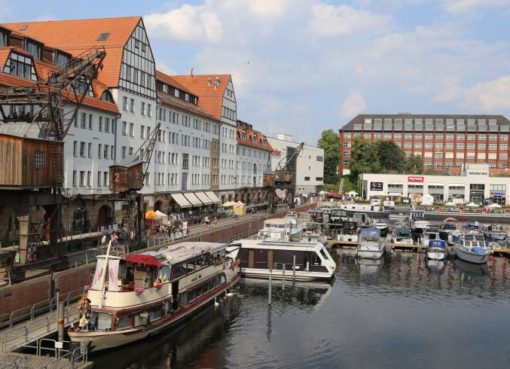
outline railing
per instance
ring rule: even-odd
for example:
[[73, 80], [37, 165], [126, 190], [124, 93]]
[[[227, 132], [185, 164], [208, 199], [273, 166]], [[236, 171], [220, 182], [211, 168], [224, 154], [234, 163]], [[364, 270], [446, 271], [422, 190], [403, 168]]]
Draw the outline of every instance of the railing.
[[[38, 316], [49, 311], [50, 312], [55, 311], [57, 302], [55, 296], [53, 298], [41, 301], [30, 306], [18, 309], [11, 312], [11, 313], [0, 316], [0, 330], [8, 328], [12, 329], [14, 324], [21, 321], [28, 320], [33, 321]], [[73, 302], [77, 300], [83, 292], [83, 287], [69, 292], [64, 299], [66, 308]]]

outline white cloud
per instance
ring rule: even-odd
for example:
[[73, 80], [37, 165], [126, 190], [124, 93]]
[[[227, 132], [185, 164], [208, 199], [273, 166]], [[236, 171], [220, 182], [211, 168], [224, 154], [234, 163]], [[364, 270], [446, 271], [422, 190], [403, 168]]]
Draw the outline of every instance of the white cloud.
[[475, 11], [480, 8], [486, 8], [510, 5], [510, 0], [443, 0], [444, 5], [447, 10], [452, 13], [461, 13], [469, 11]]
[[320, 35], [326, 36], [347, 35], [359, 30], [364, 32], [371, 31], [378, 31], [387, 30], [391, 23], [391, 18], [387, 16], [375, 14], [367, 10], [354, 8], [347, 5], [342, 5], [336, 6], [323, 3], [317, 3], [312, 8], [312, 18], [310, 22], [310, 27], [312, 31]]
[[154, 38], [184, 41], [192, 41], [217, 42], [221, 40], [223, 36], [223, 27], [219, 16], [207, 6], [199, 6], [183, 5], [179, 8], [163, 13], [156, 13], [150, 14], [144, 17], [145, 23], [150, 33], [150, 36]]
[[510, 74], [499, 78], [477, 84], [469, 88], [465, 93], [465, 97], [463, 103], [468, 109], [484, 112], [497, 112], [504, 109], [510, 109]]
[[343, 102], [339, 114], [339, 118], [344, 119], [350, 119], [358, 114], [366, 112], [367, 108], [367, 104], [365, 98], [359, 90], [351, 90], [346, 97]]
[[286, 15], [289, 9], [290, 0], [261, 0], [257, 1], [251, 0], [222, 0], [224, 1], [214, 3], [220, 5], [224, 10], [247, 11], [255, 16], [265, 18], [278, 18]]

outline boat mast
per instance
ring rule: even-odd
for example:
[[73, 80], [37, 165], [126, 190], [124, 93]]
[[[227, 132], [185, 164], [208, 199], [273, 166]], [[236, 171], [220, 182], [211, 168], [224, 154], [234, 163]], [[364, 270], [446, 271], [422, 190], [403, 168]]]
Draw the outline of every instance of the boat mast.
[[108, 261], [112, 242], [111, 238], [108, 244], [107, 251], [105, 258], [105, 262], [104, 265], [105, 271], [103, 274], [101, 284], [101, 295], [99, 304], [99, 308], [103, 308], [103, 302], [105, 294], [105, 284], [106, 274], [109, 273]]

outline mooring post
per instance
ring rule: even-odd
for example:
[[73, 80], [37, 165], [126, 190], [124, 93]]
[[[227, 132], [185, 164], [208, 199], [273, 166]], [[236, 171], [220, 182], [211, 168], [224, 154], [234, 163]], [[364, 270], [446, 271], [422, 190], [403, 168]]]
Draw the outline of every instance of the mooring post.
[[295, 282], [296, 276], [296, 255], [293, 255], [293, 282]]
[[268, 297], [268, 305], [271, 305], [272, 303], [272, 266], [270, 266], [269, 273]]
[[286, 267], [285, 263], [283, 264], [282, 265], [282, 288], [284, 291], [285, 287], [285, 271]]

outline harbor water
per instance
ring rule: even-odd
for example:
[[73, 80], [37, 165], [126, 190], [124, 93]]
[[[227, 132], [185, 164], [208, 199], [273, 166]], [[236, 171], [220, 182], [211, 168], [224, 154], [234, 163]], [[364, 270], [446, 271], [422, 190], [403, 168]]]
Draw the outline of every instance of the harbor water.
[[122, 369], [213, 368], [320, 368], [510, 368], [510, 274], [509, 259], [496, 257], [486, 266], [474, 265], [451, 259], [444, 264], [428, 264], [422, 254], [396, 253], [377, 261], [358, 261], [346, 251], [341, 251], [334, 256], [337, 260], [336, 277], [332, 284], [310, 283], [272, 282], [272, 304], [268, 306], [268, 280], [242, 280], [238, 294], [224, 300], [216, 307], [212, 305], [190, 320], [176, 328], [141, 342], [104, 353], [92, 355], [97, 368]]

